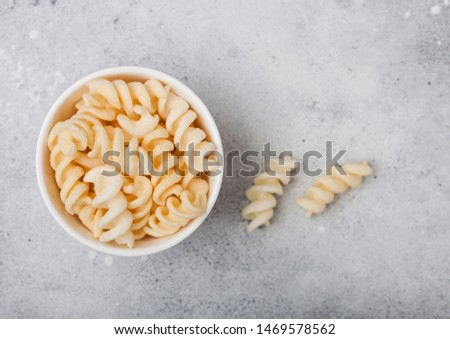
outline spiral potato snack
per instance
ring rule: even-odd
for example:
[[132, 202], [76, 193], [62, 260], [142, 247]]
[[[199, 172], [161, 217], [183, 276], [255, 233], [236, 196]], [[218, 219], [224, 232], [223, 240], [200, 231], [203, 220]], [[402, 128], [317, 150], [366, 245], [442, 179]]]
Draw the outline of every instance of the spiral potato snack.
[[315, 182], [314, 186], [308, 188], [304, 197], [301, 197], [294, 199], [297, 204], [305, 209], [305, 216], [310, 217], [314, 214], [319, 214], [323, 212], [327, 204], [331, 203], [334, 200], [335, 194], [344, 193], [349, 187], [354, 188], [359, 187], [364, 176], [368, 176], [372, 174], [372, 170], [366, 161], [360, 163], [348, 164], [343, 165], [342, 169], [346, 174], [342, 174], [333, 166], [331, 175], [322, 176]]
[[290, 179], [289, 172], [294, 169], [295, 164], [292, 158], [288, 156], [281, 159], [271, 159], [269, 163], [270, 169], [274, 172], [273, 175], [266, 172], [257, 175], [254, 180], [254, 185], [247, 189], [246, 196], [250, 203], [243, 209], [242, 214], [243, 217], [251, 221], [247, 226], [247, 232], [251, 232], [262, 225], [269, 226], [274, 213], [274, 209], [277, 204], [277, 201], [274, 194], [281, 195], [283, 194], [283, 188], [281, 183], [285, 185], [289, 183]]
[[[94, 140], [89, 152], [78, 152], [74, 160], [77, 163], [87, 169], [104, 165], [103, 156], [106, 152], [113, 151], [118, 155], [112, 155], [108, 157], [110, 160], [115, 161], [120, 168], [122, 173], [123, 173], [125, 169], [124, 162], [125, 140], [122, 129], [109, 126], [96, 125], [93, 126]], [[130, 159], [130, 168], [137, 165]], [[130, 141], [131, 148], [134, 144]]]
[[51, 150], [56, 146], [58, 146], [60, 151], [66, 156], [74, 158], [78, 151], [83, 151], [87, 149], [88, 145], [92, 145], [93, 139], [93, 133], [91, 127], [86, 123], [77, 124], [70, 120], [57, 123], [50, 132], [47, 143], [50, 150]]
[[51, 145], [50, 162], [51, 166], [55, 171], [55, 178], [57, 185], [60, 190], [60, 199], [64, 204], [67, 212], [73, 215], [75, 212], [75, 206], [89, 203], [90, 200], [88, 195], [89, 187], [80, 180], [84, 175], [84, 171], [80, 166], [76, 166], [73, 162], [73, 157], [66, 156], [59, 145]]
[[94, 140], [94, 126], [102, 126], [102, 121], [114, 121], [116, 114], [115, 112], [97, 108], [92, 106], [80, 106], [81, 108], [68, 120], [55, 124], [50, 133], [48, 139], [48, 145], [50, 149], [52, 147], [57, 143], [65, 155], [70, 156], [74, 156], [79, 151], [85, 151], [88, 147], [92, 148]]
[[[122, 80], [93, 79], [87, 83], [87, 91], [74, 106], [75, 112], [69, 119], [56, 123], [49, 134], [47, 142], [50, 150], [50, 159], [61, 198], [69, 214], [76, 214], [93, 236], [103, 242], [113, 242], [133, 247], [135, 242], [145, 237], [160, 237], [173, 234], [204, 212], [206, 208], [209, 188], [208, 182], [202, 178], [203, 160], [216, 146], [207, 140], [206, 133], [197, 126], [197, 114], [190, 107], [187, 101], [176, 94], [167, 86], [153, 79], [143, 82], [126, 82]], [[191, 166], [183, 159], [190, 143], [194, 150], [200, 153]]]
[[166, 205], [158, 206], [156, 209], [155, 214], [151, 215], [149, 221], [149, 226], [145, 227], [144, 231], [148, 234], [154, 237], [160, 237], [169, 235], [177, 232], [180, 228], [185, 226], [189, 221], [203, 213], [206, 209], [207, 197], [207, 193], [209, 189], [208, 183], [204, 180], [200, 178], [193, 178], [187, 188], [181, 193], [179, 198], [175, 196], [170, 196], [167, 200]]
[[100, 241], [107, 242], [114, 240], [119, 244], [126, 244], [131, 248], [134, 243], [134, 236], [131, 231], [131, 226], [133, 222], [133, 216], [127, 208], [128, 203], [122, 191], [123, 179], [122, 175], [108, 176], [102, 173], [105, 171], [113, 171], [113, 168], [106, 166], [100, 166], [92, 169], [84, 175], [84, 182], [89, 183], [93, 183], [96, 195], [92, 202], [92, 207], [106, 209], [107, 211], [104, 215], [100, 217], [96, 226], [106, 231], [102, 232], [99, 238]]
[[[153, 167], [158, 170], [163, 171], [162, 165], [164, 160], [168, 161], [169, 156], [174, 149], [174, 145], [172, 141], [168, 140], [169, 136], [169, 133], [165, 127], [160, 124], [156, 129], [146, 135], [143, 139], [141, 144], [144, 150], [151, 152], [152, 158]], [[170, 168], [166, 168], [167, 171]], [[164, 159], [165, 156], [167, 159]]]
[[158, 205], [164, 205], [166, 201], [169, 196], [178, 196], [182, 193], [183, 189], [182, 185], [179, 184], [182, 179], [182, 177], [173, 170], [169, 170], [168, 174], [162, 177], [158, 176], [154, 176], [151, 178], [152, 186], [154, 187], [153, 196], [153, 201]]
[[[206, 169], [203, 164], [203, 159], [207, 157], [209, 153], [215, 150], [215, 146], [213, 143], [206, 141], [206, 135], [203, 130], [197, 127], [191, 127], [198, 115], [193, 111], [189, 109], [189, 104], [182, 98], [170, 91], [167, 96], [163, 101], [159, 101], [159, 109], [161, 109], [161, 116], [170, 135], [173, 136], [173, 141], [179, 150], [185, 152], [189, 150], [189, 145], [192, 145], [192, 151], [198, 152], [198, 156], [194, 158], [193, 168], [190, 169], [199, 172], [204, 172]], [[182, 162], [187, 163], [186, 159], [182, 156]]]
[[127, 207], [133, 215], [133, 222], [131, 229], [133, 232], [141, 230], [148, 222], [150, 216], [151, 208], [153, 203], [152, 198], [152, 185], [150, 180], [144, 176], [137, 176], [132, 178], [127, 178], [125, 184], [124, 182], [123, 190], [126, 196], [128, 202]]
[[134, 108], [134, 113], [140, 117], [137, 121], [124, 114], [118, 114], [117, 119], [119, 126], [130, 135], [134, 137], [142, 138], [149, 133], [154, 130], [157, 125], [159, 121], [159, 117], [157, 114], [151, 115], [149, 111], [144, 107], [137, 104]]
[[102, 234], [103, 230], [99, 227], [98, 228], [98, 223], [100, 219], [104, 214], [104, 210], [98, 208], [94, 208], [90, 203], [85, 205], [78, 205], [75, 210], [80, 219], [85, 227], [91, 231], [94, 237], [94, 238], [98, 239], [101, 234]]

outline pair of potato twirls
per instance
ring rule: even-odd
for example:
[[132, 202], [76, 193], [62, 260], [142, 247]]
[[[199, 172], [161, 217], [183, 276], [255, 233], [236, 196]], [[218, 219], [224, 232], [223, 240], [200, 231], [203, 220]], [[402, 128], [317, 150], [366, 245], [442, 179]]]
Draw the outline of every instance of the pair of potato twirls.
[[[251, 232], [262, 225], [269, 226], [277, 201], [274, 194], [281, 196], [283, 193], [283, 185], [290, 183], [290, 172], [294, 169], [295, 165], [294, 160], [289, 156], [281, 158], [272, 158], [269, 163], [270, 173], [264, 172], [256, 176], [254, 180], [254, 185], [247, 189], [246, 193], [247, 199], [251, 202], [242, 210], [242, 216], [251, 221], [247, 226], [247, 232]], [[371, 174], [372, 170], [366, 161], [360, 163], [346, 164], [339, 168], [333, 166], [330, 174], [318, 178], [312, 187], [308, 188], [304, 197], [299, 197], [295, 199], [296, 203], [305, 209], [307, 217], [322, 213], [327, 205], [333, 201], [336, 195], [344, 192], [349, 188], [356, 188], [360, 186], [363, 177]]]

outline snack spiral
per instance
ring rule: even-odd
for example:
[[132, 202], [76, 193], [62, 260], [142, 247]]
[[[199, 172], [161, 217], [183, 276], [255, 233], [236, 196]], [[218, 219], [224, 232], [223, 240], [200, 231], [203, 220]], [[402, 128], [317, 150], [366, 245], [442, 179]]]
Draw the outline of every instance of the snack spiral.
[[[192, 124], [197, 118], [197, 114], [193, 111], [189, 109], [189, 104], [182, 98], [171, 92], [169, 92], [166, 99], [159, 105], [162, 112], [162, 117], [165, 121], [165, 125], [167, 130], [173, 138], [173, 141], [179, 150], [184, 152], [189, 151], [189, 146], [192, 145], [191, 151], [198, 152], [199, 156], [195, 157], [192, 165], [192, 169], [198, 172], [204, 172], [205, 170], [203, 162], [205, 158], [210, 158], [209, 154], [216, 149], [213, 143], [206, 141], [206, 134], [201, 128], [193, 127]], [[181, 159], [186, 167], [188, 165], [185, 161], [185, 157]]]
[[131, 212], [133, 216], [133, 223], [131, 227], [131, 231], [137, 231], [142, 229], [148, 222], [149, 216], [150, 218], [151, 208], [153, 204], [152, 199], [152, 185], [150, 179], [144, 176], [136, 176], [132, 178], [128, 178], [124, 185], [123, 190], [126, 196], [128, 202], [127, 207]]
[[51, 166], [55, 171], [55, 178], [57, 185], [60, 190], [60, 200], [64, 203], [66, 211], [72, 215], [76, 212], [75, 207], [90, 203], [90, 199], [88, 193], [90, 187], [81, 181], [81, 180], [85, 173], [83, 169], [73, 163], [73, 157], [69, 157], [64, 154], [59, 145], [51, 146], [50, 161]]
[[342, 170], [346, 173], [341, 174], [337, 168], [333, 166], [331, 175], [322, 176], [315, 182], [314, 186], [308, 188], [304, 197], [295, 198], [295, 201], [298, 205], [304, 208], [306, 212], [305, 215], [310, 218], [313, 214], [319, 214], [323, 212], [327, 204], [331, 203], [334, 200], [335, 194], [343, 193], [350, 187], [355, 188], [360, 186], [363, 177], [368, 176], [372, 174], [372, 170], [366, 161], [360, 163], [346, 164], [342, 166]]
[[105, 176], [104, 171], [112, 171], [112, 168], [105, 166], [100, 166], [92, 169], [84, 175], [84, 182], [89, 183], [93, 183], [96, 196], [92, 201], [92, 207], [104, 209], [107, 211], [98, 221], [97, 227], [103, 229], [107, 230], [100, 235], [99, 240], [105, 242], [114, 240], [119, 244], [126, 244], [132, 248], [134, 241], [134, 237], [131, 231], [133, 216], [127, 208], [127, 201], [122, 191], [123, 178], [120, 174], [115, 176]]
[[189, 184], [188, 188], [182, 191], [179, 196], [170, 196], [167, 200], [166, 205], [160, 206], [157, 207], [155, 213], [150, 217], [149, 226], [144, 228], [144, 231], [151, 236], [158, 237], [166, 236], [174, 233], [187, 224], [192, 219], [202, 214], [206, 210], [207, 197], [207, 193], [209, 189], [209, 185], [205, 180], [198, 178], [193, 178]]
[[247, 189], [246, 196], [250, 203], [243, 209], [242, 214], [243, 217], [251, 221], [247, 226], [247, 232], [251, 232], [262, 225], [269, 226], [270, 224], [270, 220], [274, 213], [274, 209], [277, 204], [277, 201], [274, 194], [281, 195], [283, 194], [283, 188], [281, 183], [285, 185], [289, 183], [290, 179], [289, 172], [293, 170], [295, 166], [295, 164], [292, 157], [287, 156], [281, 159], [271, 159], [269, 163], [269, 167], [273, 174], [265, 172], [256, 176], [254, 180], [254, 185]]
[[[172, 235], [206, 210], [209, 186], [205, 179], [203, 161], [216, 146], [207, 140], [206, 133], [198, 126], [197, 115], [190, 107], [189, 103], [158, 80], [151, 79], [144, 82], [126, 82], [120, 79], [93, 79], [86, 84], [87, 90], [74, 106], [74, 113], [69, 119], [55, 123], [46, 140], [50, 151], [50, 161], [65, 209], [71, 214], [76, 214], [93, 236], [103, 242], [114, 242], [119, 245], [134, 246], [135, 242], [146, 237], [159, 237]], [[200, 159], [194, 159], [193, 169], [189, 168], [183, 154], [189, 144], [193, 144], [195, 150], [200, 152]], [[128, 154], [128, 161], [124, 158]]]

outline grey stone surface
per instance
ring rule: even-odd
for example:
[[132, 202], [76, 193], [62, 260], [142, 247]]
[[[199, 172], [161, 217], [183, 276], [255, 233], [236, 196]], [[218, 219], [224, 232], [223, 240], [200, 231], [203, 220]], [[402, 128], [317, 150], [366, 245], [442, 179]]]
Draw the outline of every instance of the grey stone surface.
[[[1, 1], [0, 6], [0, 122], [1, 143], [0, 272], [0, 317], [396, 317], [450, 317], [450, 189], [449, 174], [450, 116], [449, 1], [334, 1], [105, 1]], [[324, 150], [326, 140], [333, 140], [336, 148], [347, 148], [346, 161], [369, 159], [376, 173], [365, 181], [361, 188], [344, 194], [319, 217], [307, 220], [292, 199], [301, 194], [315, 179], [304, 176], [296, 177], [279, 203], [272, 227], [247, 235], [239, 212], [246, 203], [243, 190], [251, 184], [251, 178], [226, 177], [217, 205], [205, 223], [189, 238], [171, 250], [145, 258], [113, 258], [91, 251], [68, 236], [52, 218], [40, 196], [35, 177], [35, 147], [40, 126], [50, 106], [64, 89], [81, 77], [98, 69], [121, 65], [137, 65], [160, 69], [184, 81], [204, 100], [218, 123], [225, 149], [259, 149], [270, 140], [276, 149], [292, 149], [298, 158], [308, 149]]]

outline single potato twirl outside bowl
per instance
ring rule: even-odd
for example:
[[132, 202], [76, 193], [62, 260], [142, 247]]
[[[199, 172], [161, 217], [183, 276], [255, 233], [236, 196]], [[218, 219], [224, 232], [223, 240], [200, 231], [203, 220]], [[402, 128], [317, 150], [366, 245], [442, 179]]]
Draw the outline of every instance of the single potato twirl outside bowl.
[[52, 215], [65, 231], [80, 242], [93, 249], [109, 254], [123, 256], [141, 256], [156, 253], [172, 247], [185, 239], [197, 229], [209, 214], [218, 196], [222, 181], [223, 171], [218, 175], [209, 177], [210, 188], [206, 211], [200, 216], [192, 220], [183, 228], [173, 235], [161, 238], [153, 238], [147, 237], [136, 242], [133, 248], [107, 243], [103, 243], [93, 237], [90, 231], [86, 229], [76, 215], [71, 215], [67, 212], [59, 196], [59, 190], [56, 184], [54, 173], [49, 160], [50, 152], [47, 146], [47, 138], [53, 126], [59, 121], [67, 119], [75, 113], [74, 105], [81, 99], [81, 95], [86, 91], [86, 83], [94, 78], [121, 79], [128, 81], [144, 81], [150, 79], [156, 79], [169, 86], [177, 94], [184, 98], [198, 115], [197, 122], [206, 132], [209, 140], [215, 144], [218, 152], [223, 155], [223, 150], [219, 131], [208, 109], [196, 94], [180, 81], [162, 72], [142, 67], [117, 67], [102, 70], [91, 74], [81, 79], [68, 88], [57, 100], [51, 108], [44, 121], [38, 140], [36, 154], [36, 168], [39, 187], [44, 200]]

